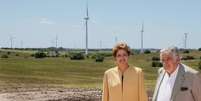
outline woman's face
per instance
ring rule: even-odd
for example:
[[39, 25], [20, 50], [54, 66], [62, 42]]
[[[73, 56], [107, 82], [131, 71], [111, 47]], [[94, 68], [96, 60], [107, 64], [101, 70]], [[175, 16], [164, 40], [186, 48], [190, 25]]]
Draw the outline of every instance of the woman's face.
[[125, 50], [121, 49], [117, 51], [115, 59], [118, 66], [119, 65], [128, 65], [128, 54]]

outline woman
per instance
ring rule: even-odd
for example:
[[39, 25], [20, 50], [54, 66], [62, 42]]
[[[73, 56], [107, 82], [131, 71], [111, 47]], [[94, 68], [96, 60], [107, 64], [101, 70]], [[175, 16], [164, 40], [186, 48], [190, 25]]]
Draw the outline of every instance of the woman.
[[103, 92], [102, 101], [146, 101], [148, 100], [147, 95], [145, 91], [144, 84], [144, 80], [142, 71], [140, 68], [132, 66], [132, 67], [128, 65], [128, 60], [129, 56], [131, 53], [131, 51], [129, 47], [126, 43], [118, 43], [113, 49], [113, 54], [117, 66], [106, 71], [104, 75], [103, 84]]

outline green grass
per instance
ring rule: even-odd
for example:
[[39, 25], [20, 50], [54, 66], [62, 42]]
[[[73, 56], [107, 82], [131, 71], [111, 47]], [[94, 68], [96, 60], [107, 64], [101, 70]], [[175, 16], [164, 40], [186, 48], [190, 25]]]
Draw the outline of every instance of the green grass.
[[[34, 85], [39, 86], [47, 85], [52, 86], [76, 87], [90, 87], [101, 88], [102, 86], [102, 79], [104, 71], [105, 71], [110, 68], [115, 66], [114, 62], [113, 57], [106, 57], [103, 63], [98, 63], [91, 59], [79, 60], [70, 60], [67, 58], [52, 58], [36, 59], [28, 56], [30, 56], [30, 54], [22, 52], [18, 52], [19, 56], [11, 55], [16, 53], [12, 53], [7, 59], [0, 59], [0, 84], [1, 88], [13, 87], [17, 86], [30, 87]], [[154, 89], [157, 76], [157, 72], [158, 68], [151, 67], [151, 58], [154, 56], [159, 56], [159, 54], [157, 53], [153, 53], [149, 54], [134, 54], [136, 55], [130, 57], [129, 62], [130, 65], [132, 65], [140, 67], [143, 69], [145, 78], [145, 84], [147, 89], [151, 89], [152, 90]], [[184, 61], [187, 65], [191, 66], [196, 69], [198, 69], [198, 63], [200, 60], [198, 59], [201, 55], [201, 52], [195, 51], [192, 52], [187, 55], [192, 55], [196, 57], [197, 59], [191, 61]], [[2, 51], [0, 54], [1, 55]], [[25, 58], [26, 55], [27, 57]]]

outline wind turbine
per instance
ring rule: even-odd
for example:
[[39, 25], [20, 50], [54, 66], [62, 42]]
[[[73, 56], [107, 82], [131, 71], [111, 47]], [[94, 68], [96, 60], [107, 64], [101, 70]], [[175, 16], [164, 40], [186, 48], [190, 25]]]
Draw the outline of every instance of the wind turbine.
[[16, 37], [11, 36], [9, 37], [10, 43], [10, 48], [12, 49], [13, 48], [14, 38]]
[[188, 33], [184, 33], [184, 39], [185, 37], [184, 42], [184, 49], [187, 49], [187, 39]]
[[117, 34], [118, 33], [114, 32], [114, 36], [115, 34], [114, 39], [114, 44], [117, 44], [118, 43], [118, 39]]
[[56, 50], [58, 46], [58, 35], [56, 35], [55, 43], [56, 47], [55, 46]]
[[100, 51], [102, 48], [102, 40], [100, 40]]
[[115, 44], [119, 43], [118, 42], [118, 39], [116, 35], [115, 37]]
[[142, 23], [141, 36], [141, 51], [139, 52], [143, 53], [144, 52], [143, 45], [143, 39], [144, 27], [144, 22]]
[[87, 0], [86, 9], [86, 17], [84, 18], [85, 22], [85, 24], [86, 30], [85, 28], [86, 32], [86, 43], [85, 54], [88, 55], [88, 22], [89, 18], [88, 9], [88, 2]]
[[22, 40], [20, 41], [21, 49], [23, 49], [23, 41]]

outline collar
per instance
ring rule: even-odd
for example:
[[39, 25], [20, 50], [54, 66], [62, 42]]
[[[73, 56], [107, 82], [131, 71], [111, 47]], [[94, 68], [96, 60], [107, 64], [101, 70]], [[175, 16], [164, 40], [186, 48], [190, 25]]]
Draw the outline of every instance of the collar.
[[180, 68], [179, 64], [178, 64], [175, 71], [169, 75], [168, 74], [169, 73], [165, 72], [166, 74], [167, 75], [168, 75], [169, 78], [176, 77], [178, 73], [179, 68]]
[[119, 70], [118, 65], [116, 68], [120, 75], [124, 75], [127, 71], [130, 71], [128, 70], [132, 67], [128, 66], [128, 67], [124, 72], [123, 74], [120, 69]]

